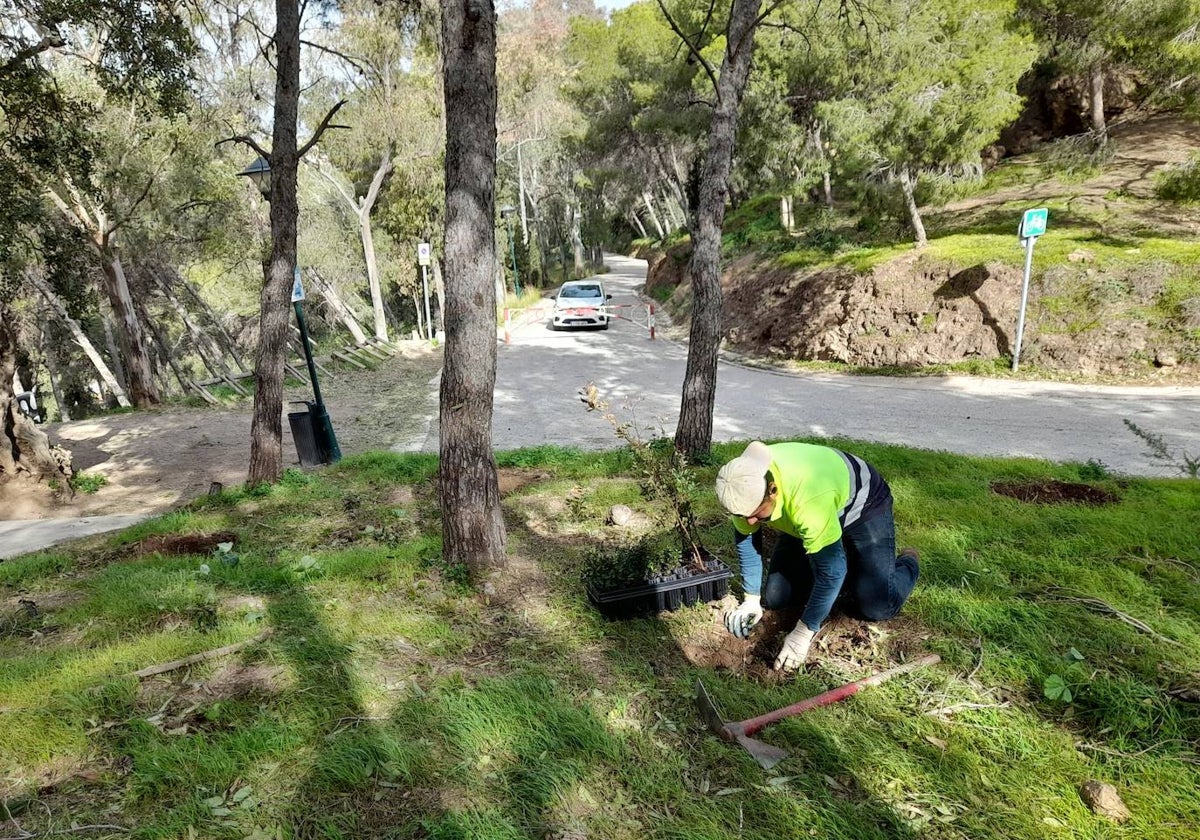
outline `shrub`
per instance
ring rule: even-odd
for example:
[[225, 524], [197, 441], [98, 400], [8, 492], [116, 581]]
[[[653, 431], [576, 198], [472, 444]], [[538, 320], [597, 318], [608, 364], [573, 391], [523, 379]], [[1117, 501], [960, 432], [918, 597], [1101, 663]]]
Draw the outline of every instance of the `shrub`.
[[1154, 181], [1154, 193], [1159, 199], [1183, 203], [1200, 201], [1200, 153], [1195, 153], [1184, 163], [1168, 167], [1156, 174]]

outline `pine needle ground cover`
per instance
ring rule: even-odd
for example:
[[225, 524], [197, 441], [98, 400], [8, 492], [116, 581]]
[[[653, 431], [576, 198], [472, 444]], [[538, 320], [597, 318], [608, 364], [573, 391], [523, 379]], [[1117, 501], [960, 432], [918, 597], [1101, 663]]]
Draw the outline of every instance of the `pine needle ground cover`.
[[[512, 569], [477, 591], [441, 560], [432, 457], [388, 455], [359, 456], [318, 474], [291, 472], [274, 488], [224, 493], [115, 535], [0, 563], [0, 733], [1, 837], [68, 831], [87, 837], [704, 838], [1200, 838], [1200, 481], [1121, 479], [1095, 465], [1063, 466], [1025, 460], [975, 459], [879, 445], [845, 444], [880, 467], [895, 491], [899, 541], [922, 551], [922, 578], [901, 619], [873, 626], [841, 619], [816, 641], [809, 669], [787, 680], [768, 672], [769, 640], [733, 641], [710, 605], [621, 623], [606, 621], [588, 606], [577, 576], [582, 553], [613, 531], [604, 521], [614, 503], [648, 514], [625, 452], [599, 454], [544, 448], [500, 455]], [[791, 753], [770, 773], [703, 728], [693, 703], [693, 682], [701, 677], [729, 720], [758, 715], [927, 651], [944, 662], [764, 730], [759, 737]], [[1133, 815], [1121, 825], [1091, 813], [1077, 792], [1091, 778], [1114, 785]], [[708, 493], [698, 508], [705, 545], [732, 561], [728, 530]], [[134, 672], [238, 643], [235, 651], [142, 678]], [[709, 487], [715, 466], [698, 469], [698, 484]], [[741, 450], [718, 446], [714, 465]], [[1082, 483], [1095, 493], [1051, 493]]]

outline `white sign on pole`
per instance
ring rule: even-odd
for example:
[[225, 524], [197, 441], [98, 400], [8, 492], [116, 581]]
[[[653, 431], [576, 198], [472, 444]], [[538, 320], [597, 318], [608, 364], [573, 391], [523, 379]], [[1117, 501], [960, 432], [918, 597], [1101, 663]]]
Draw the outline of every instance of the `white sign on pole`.
[[294, 275], [294, 279], [291, 297], [291, 302], [296, 303], [305, 299], [305, 294], [301, 279], [300, 268], [296, 265]]
[[426, 266], [430, 265], [431, 257], [431, 244], [426, 242], [422, 242], [418, 244], [417, 254], [418, 252], [418, 264], [421, 266]]

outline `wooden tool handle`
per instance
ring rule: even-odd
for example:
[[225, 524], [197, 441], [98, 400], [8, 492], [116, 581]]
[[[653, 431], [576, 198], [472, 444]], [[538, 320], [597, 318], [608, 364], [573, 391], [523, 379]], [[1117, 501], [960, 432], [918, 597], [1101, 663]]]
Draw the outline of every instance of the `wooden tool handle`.
[[914, 661], [903, 664], [790, 705], [735, 724], [742, 734], [749, 736], [754, 734], [766, 726], [788, 717], [794, 716], [818, 707], [831, 704], [852, 696], [865, 688], [880, 684], [894, 677], [928, 665], [940, 663], [940, 655], [930, 654]]

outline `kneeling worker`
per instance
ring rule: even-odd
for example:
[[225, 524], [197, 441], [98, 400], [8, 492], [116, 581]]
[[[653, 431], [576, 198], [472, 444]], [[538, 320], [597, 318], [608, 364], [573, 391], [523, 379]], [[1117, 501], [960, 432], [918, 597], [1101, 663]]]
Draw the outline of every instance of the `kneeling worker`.
[[[892, 495], [889, 487], [875, 468], [856, 456], [825, 446], [800, 443], [765, 444], [754, 440], [740, 456], [721, 467], [716, 480], [716, 497], [732, 517], [744, 591], [743, 603], [725, 613], [725, 626], [735, 635], [745, 639], [767, 608], [804, 607], [801, 620], [785, 639], [774, 668], [794, 671], [805, 662], [812, 639], [840, 596], [846, 612], [871, 622], [895, 617], [918, 581], [918, 552], [908, 548], [896, 556]], [[764, 522], [780, 533], [767, 570], [766, 585], [762, 587], [762, 560], [754, 536]]]

